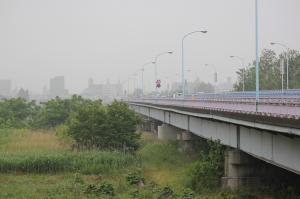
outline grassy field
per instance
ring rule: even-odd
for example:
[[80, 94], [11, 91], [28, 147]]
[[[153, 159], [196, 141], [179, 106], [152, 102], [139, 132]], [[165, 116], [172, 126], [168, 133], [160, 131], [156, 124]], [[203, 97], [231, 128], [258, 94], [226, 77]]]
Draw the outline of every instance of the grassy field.
[[183, 178], [182, 177], [188, 164], [192, 162], [193, 158], [177, 152], [175, 143], [163, 142], [157, 141], [153, 135], [149, 133], [143, 134], [141, 148], [136, 155], [107, 151], [72, 151], [69, 143], [62, 140], [54, 133], [50, 131], [8, 130], [1, 130], [0, 135], [0, 198], [99, 198], [97, 194], [88, 194], [84, 193], [87, 186], [91, 184], [98, 184], [104, 181], [111, 183], [115, 189], [115, 196], [112, 198], [132, 198], [132, 192], [136, 191], [136, 187], [129, 186], [126, 181], [126, 177], [130, 172], [138, 169], [142, 170], [147, 182], [154, 182], [161, 186], [170, 186], [176, 189], [182, 189]]
[[[167, 195], [172, 192], [181, 193], [186, 193], [184, 190], [187, 172], [191, 165], [199, 158], [197, 154], [185, 153], [178, 152], [176, 142], [158, 141], [152, 133], [143, 133], [140, 148], [135, 154], [131, 154], [113, 151], [71, 151], [71, 140], [63, 139], [52, 131], [8, 130], [0, 130], [0, 199], [57, 199], [113, 198], [116, 199], [162, 199], [166, 198], [187, 199], [199, 198], [212, 199], [222, 199], [257, 198], [251, 193], [247, 192], [234, 192], [227, 190], [216, 190], [212, 192], [203, 193], [195, 197], [191, 197], [189, 189], [186, 196], [177, 194], [175, 198]], [[127, 178], [130, 173], [134, 173], [137, 171], [141, 173], [144, 180], [144, 185], [138, 186], [129, 184]], [[114, 189], [114, 194], [112, 195], [105, 193], [111, 189], [107, 184], [111, 185]], [[273, 197], [257, 197], [264, 199]]]

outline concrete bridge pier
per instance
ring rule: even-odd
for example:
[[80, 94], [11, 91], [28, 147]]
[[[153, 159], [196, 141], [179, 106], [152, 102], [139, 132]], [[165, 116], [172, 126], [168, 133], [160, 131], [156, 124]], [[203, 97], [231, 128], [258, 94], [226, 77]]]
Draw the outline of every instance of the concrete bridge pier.
[[181, 130], [177, 128], [166, 124], [162, 124], [161, 126], [158, 126], [158, 139], [163, 140], [177, 140], [178, 134], [181, 134]]
[[141, 130], [149, 132], [157, 133], [158, 131], [158, 126], [162, 125], [162, 121], [161, 123], [160, 121], [148, 118], [145, 117], [143, 120], [142, 124], [139, 127]]
[[193, 134], [187, 131], [171, 126], [167, 124], [163, 124], [160, 126], [158, 126], [158, 139], [163, 140], [177, 140], [178, 142], [178, 150], [181, 151], [192, 151], [193, 149]]
[[228, 188], [237, 188], [243, 186], [254, 187], [258, 185], [259, 183], [259, 178], [257, 177], [259, 173], [260, 164], [251, 156], [237, 149], [232, 149], [228, 148], [225, 152], [225, 162], [224, 169], [225, 177], [222, 178], [222, 186]]
[[157, 120], [151, 120], [150, 127], [151, 132], [158, 134], [158, 130], [159, 126], [161, 126], [163, 123]]

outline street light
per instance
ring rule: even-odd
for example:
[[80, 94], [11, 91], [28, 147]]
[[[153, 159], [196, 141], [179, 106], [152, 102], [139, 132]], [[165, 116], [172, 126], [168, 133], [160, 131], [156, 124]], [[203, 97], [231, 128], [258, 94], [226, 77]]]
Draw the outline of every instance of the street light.
[[[189, 89], [188, 80], [188, 76], [185, 81], [185, 85], [187, 86], [186, 91], [187, 94], [189, 94]], [[188, 73], [192, 72], [192, 70], [188, 68], [189, 69], [187, 69], [184, 71]]]
[[286, 51], [286, 56], [285, 56], [287, 63], [287, 65], [286, 74], [287, 72], [286, 76], [287, 80], [286, 78], [286, 86], [288, 91], [289, 87], [289, 57], [288, 52], [289, 54], [289, 48], [285, 45], [281, 43], [272, 42], [269, 44], [274, 45], [278, 45], [286, 49], [287, 53]]
[[205, 64], [205, 67], [209, 67], [209, 66], [213, 67], [214, 73], [214, 79], [215, 87], [214, 85], [215, 89], [215, 93], [216, 92], [217, 78], [218, 80], [217, 75], [216, 67], [214, 65], [210, 64]]
[[[168, 52], [163, 52], [156, 55], [154, 60], [156, 61], [152, 62], [155, 64], [155, 83], [158, 79], [157, 78], [157, 66], [158, 58], [163, 55], [169, 54], [173, 54], [173, 51], [166, 51]], [[155, 85], [155, 90], [157, 94], [157, 88]]]
[[[136, 85], [133, 85], [133, 96], [135, 91], [136, 91], [137, 98], [139, 94], [138, 87], [139, 87], [138, 82], [138, 73], [135, 73], [129, 78], [134, 80], [137, 81], [133, 83]], [[134, 91], [134, 87], [136, 87], [135, 89]]]
[[241, 61], [243, 73], [242, 74], [243, 88], [243, 92], [245, 92], [245, 70], [244, 59], [238, 56], [233, 55], [229, 57], [232, 58], [236, 58], [240, 60]]
[[258, 0], [255, 0], [255, 43], [256, 49], [255, 47], [256, 57], [256, 99], [255, 104], [256, 112], [258, 112], [259, 95], [259, 46], [258, 46], [259, 44], [258, 39], [259, 41], [258, 35], [259, 37], [258, 30]]
[[200, 33], [205, 34], [208, 32], [205, 30], [201, 31], [196, 31], [190, 32], [183, 36], [182, 41], [182, 94], [184, 99], [185, 95], [185, 76], [184, 61], [184, 42], [185, 38], [186, 38], [191, 35], [196, 33]]
[[144, 95], [144, 79], [143, 75], [144, 71], [144, 67], [147, 65], [154, 64], [157, 62], [148, 62], [144, 64], [143, 63], [141, 70], [142, 74], [141, 78], [142, 84], [141, 83], [142, 91], [142, 95]]

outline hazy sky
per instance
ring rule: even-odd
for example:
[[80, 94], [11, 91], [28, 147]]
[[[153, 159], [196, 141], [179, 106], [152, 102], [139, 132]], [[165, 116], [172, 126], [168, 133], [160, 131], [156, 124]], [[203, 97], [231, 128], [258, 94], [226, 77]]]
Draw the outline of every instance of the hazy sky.
[[[234, 72], [239, 66], [239, 61], [228, 58], [230, 54], [240, 55], [248, 62], [255, 58], [254, 33], [254, 0], [0, 0], [0, 79], [7, 78], [13, 80], [13, 87], [23, 87], [41, 93], [44, 85], [48, 86], [50, 78], [57, 75], [64, 75], [66, 79], [66, 86], [73, 92], [79, 92], [87, 86], [87, 78], [92, 77], [96, 83], [104, 83], [108, 78], [112, 82], [123, 81], [149, 61], [157, 54], [164, 51], [174, 51], [174, 55], [167, 55], [160, 57], [158, 64], [158, 72], [160, 79], [168, 78], [174, 80], [181, 69], [181, 39], [184, 34], [196, 30], [208, 30], [206, 35], [195, 34], [185, 41], [186, 66], [193, 71], [186, 75], [193, 80], [197, 74], [202, 81], [213, 81], [213, 69], [204, 67], [205, 63], [214, 64], [218, 72], [220, 81], [224, 80], [229, 76], [234, 76]], [[300, 49], [300, 0], [259, 0], [260, 26], [260, 48], [270, 48], [269, 41], [283, 42], [291, 48]], [[150, 64], [145, 71], [146, 89], [154, 85], [153, 81], [154, 69]], [[275, 47], [276, 52], [282, 51], [281, 47]]]

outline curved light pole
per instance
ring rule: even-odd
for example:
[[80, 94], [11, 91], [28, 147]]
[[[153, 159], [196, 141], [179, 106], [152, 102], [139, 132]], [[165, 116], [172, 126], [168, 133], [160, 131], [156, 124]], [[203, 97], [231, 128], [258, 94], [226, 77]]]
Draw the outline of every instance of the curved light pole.
[[[189, 89], [188, 76], [185, 81], [185, 85], [187, 86], [186, 91], [187, 94], [189, 94]], [[184, 70], [186, 71], [184, 72], [189, 73], [193, 71], [189, 68], [188, 68]]]
[[[158, 58], [163, 55], [169, 54], [173, 54], [173, 51], [166, 51], [168, 52], [163, 52], [156, 55], [153, 63], [155, 64], [155, 83], [158, 79], [156, 78], [158, 78], [157, 75], [157, 66]], [[155, 91], [157, 94], [157, 88], [155, 85]]]
[[258, 112], [259, 96], [260, 98], [259, 87], [260, 87], [259, 84], [260, 84], [259, 77], [260, 64], [259, 53], [259, 30], [258, 17], [259, 19], [258, 10], [258, 0], [255, 0], [255, 35], [255, 54], [256, 59], [255, 64], [256, 62], [255, 71], [256, 71], [255, 74], [256, 81], [255, 82], [256, 87], [255, 92], [255, 108], [256, 112]]
[[242, 71], [243, 69], [242, 78], [243, 83], [242, 88], [244, 93], [245, 91], [245, 70], [244, 59], [243, 58], [238, 56], [233, 55], [229, 57], [232, 58], [236, 58], [240, 60], [242, 65]]
[[289, 51], [289, 47], [281, 43], [273, 42], [269, 43], [272, 45], [278, 45], [286, 49], [286, 56], [285, 56], [287, 63], [287, 65], [286, 74], [287, 72], [286, 77], [286, 87], [288, 91], [289, 87], [289, 54], [288, 56]]
[[141, 70], [142, 73], [141, 80], [142, 95], [143, 97], [144, 93], [144, 76], [143, 75], [145, 68], [146, 65], [154, 64], [157, 62], [148, 62], [144, 64], [143, 63]]
[[137, 94], [136, 92], [138, 98], [139, 96], [139, 88], [138, 77], [138, 73], [134, 73], [133, 76], [136, 81], [136, 90]]
[[215, 93], [216, 93], [217, 79], [217, 74], [216, 67], [214, 65], [210, 64], [205, 64], [205, 67], [209, 67], [209, 66], [213, 67], [214, 73], [214, 83], [215, 85], [214, 84], [215, 89]]
[[193, 34], [198, 33], [206, 34], [208, 32], [205, 30], [201, 31], [196, 31], [190, 32], [183, 36], [182, 41], [182, 94], [184, 99], [185, 95], [185, 76], [184, 61], [184, 40], [189, 36]]

